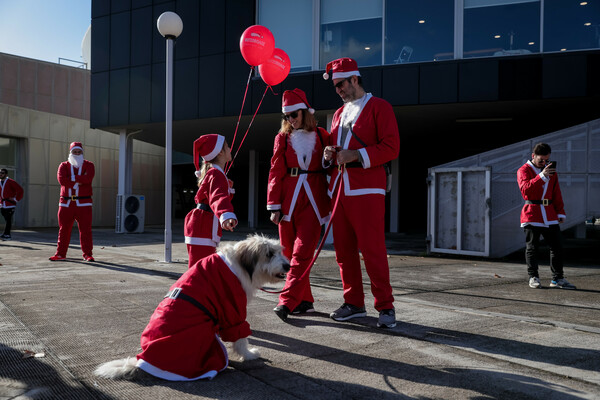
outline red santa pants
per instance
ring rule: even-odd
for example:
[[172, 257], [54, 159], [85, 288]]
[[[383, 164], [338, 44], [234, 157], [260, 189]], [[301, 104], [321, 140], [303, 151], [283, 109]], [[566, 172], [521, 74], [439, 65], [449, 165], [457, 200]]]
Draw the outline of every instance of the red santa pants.
[[290, 268], [284, 289], [294, 285], [289, 291], [280, 294], [279, 304], [284, 305], [292, 311], [303, 301], [314, 303], [308, 274], [302, 281], [298, 281], [308, 267], [313, 257], [320, 236], [321, 226], [304, 190], [299, 195], [290, 221], [280, 221], [279, 226], [280, 243], [283, 247], [283, 253], [290, 261]]
[[188, 268], [190, 268], [203, 258], [204, 258], [215, 253], [217, 247], [211, 246], [197, 245], [187, 244], [188, 256]]
[[336, 253], [336, 260], [339, 265], [343, 286], [345, 303], [360, 307], [364, 306], [364, 297], [359, 249], [363, 256], [366, 270], [371, 280], [371, 291], [375, 299], [374, 307], [379, 311], [393, 308], [393, 297], [389, 274], [389, 268], [385, 243], [385, 227], [384, 223], [385, 213], [385, 196], [374, 194], [355, 196], [347, 196], [342, 193], [332, 223], [334, 246]]
[[78, 221], [79, 235], [82, 252], [84, 257], [88, 256], [92, 256], [93, 243], [92, 234], [92, 206], [78, 206], [72, 200], [68, 207], [59, 206], [58, 213], [59, 231], [56, 255], [66, 257], [71, 237], [71, 233], [74, 221]]

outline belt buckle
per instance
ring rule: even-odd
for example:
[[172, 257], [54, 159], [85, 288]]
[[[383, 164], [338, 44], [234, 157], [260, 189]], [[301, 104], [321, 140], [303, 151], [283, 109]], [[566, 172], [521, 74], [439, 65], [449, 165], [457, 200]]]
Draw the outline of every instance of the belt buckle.
[[542, 199], [542, 205], [544, 206], [548, 206], [549, 204], [549, 199]]
[[168, 292], [165, 298], [176, 299], [180, 293], [182, 289], [183, 288], [176, 288], [169, 292]]
[[343, 168], [344, 168], [345, 164], [338, 164], [338, 171], [341, 172], [342, 172]]
[[75, 195], [71, 195], [70, 199], [71, 201], [75, 201], [76, 200], [76, 196]]
[[295, 167], [291, 168], [290, 176], [293, 177], [297, 177], [298, 175], [299, 168]]

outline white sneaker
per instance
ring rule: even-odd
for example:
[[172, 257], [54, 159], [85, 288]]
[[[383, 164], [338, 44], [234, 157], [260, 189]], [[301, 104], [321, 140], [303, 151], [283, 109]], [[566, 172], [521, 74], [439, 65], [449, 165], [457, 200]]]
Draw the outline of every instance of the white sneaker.
[[538, 289], [542, 288], [541, 283], [538, 277], [531, 277], [529, 280], [529, 287], [536, 289]]

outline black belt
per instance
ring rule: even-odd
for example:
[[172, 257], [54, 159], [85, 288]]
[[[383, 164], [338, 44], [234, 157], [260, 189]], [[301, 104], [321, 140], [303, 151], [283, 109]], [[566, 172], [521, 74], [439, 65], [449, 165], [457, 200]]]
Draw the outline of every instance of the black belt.
[[17, 202], [10, 199], [0, 199], [0, 203], [3, 202], [8, 202], [16, 205], [17, 203]]
[[355, 161], [356, 162], [351, 162], [344, 164], [346, 168], [363, 168], [363, 166], [361, 162]]
[[202, 203], [198, 203], [196, 207], [198, 209], [202, 209], [200, 210], [211, 212], [212, 214], [212, 210], [208, 204]]
[[317, 170], [313, 171], [309, 170], [303, 170], [297, 167], [292, 167], [294, 168], [288, 168], [288, 174], [289, 172], [290, 176], [295, 177], [301, 174], [316, 173], [323, 173], [326, 171], [322, 170]]
[[59, 196], [63, 199], [68, 200], [88, 199], [90, 199], [93, 197], [91, 196], [76, 196], [72, 195], [74, 196]]
[[551, 204], [553, 200], [549, 199], [543, 199], [541, 200], [527, 200], [526, 199], [525, 204], [534, 204], [547, 206]]
[[202, 311], [209, 316], [214, 323], [217, 324], [218, 320], [199, 302], [195, 299], [183, 293], [181, 288], [175, 288], [167, 293], [163, 298], [180, 299], [187, 301]]

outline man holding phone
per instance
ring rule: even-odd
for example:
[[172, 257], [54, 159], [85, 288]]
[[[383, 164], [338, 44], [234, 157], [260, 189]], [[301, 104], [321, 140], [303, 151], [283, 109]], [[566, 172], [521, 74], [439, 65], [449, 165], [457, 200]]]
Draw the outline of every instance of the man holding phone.
[[530, 287], [536, 289], [542, 287], [539, 279], [537, 254], [541, 235], [550, 248], [550, 265], [552, 273], [551, 288], [575, 289], [576, 287], [567, 281], [563, 275], [563, 252], [561, 232], [559, 224], [564, 222], [566, 217], [564, 209], [564, 205], [556, 171], [557, 162], [550, 162], [551, 147], [546, 143], [538, 143], [534, 147], [531, 159], [520, 168], [517, 173], [519, 187], [525, 203], [522, 210], [520, 220], [526, 236], [526, 249], [525, 253]]

